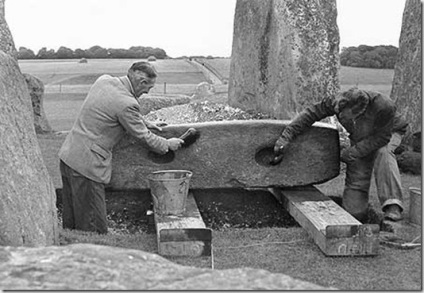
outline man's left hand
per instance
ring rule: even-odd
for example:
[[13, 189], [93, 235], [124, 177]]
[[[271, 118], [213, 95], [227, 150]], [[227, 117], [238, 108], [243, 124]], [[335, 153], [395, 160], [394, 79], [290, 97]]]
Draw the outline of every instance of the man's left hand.
[[147, 127], [151, 129], [155, 129], [161, 132], [162, 131], [162, 127], [167, 125], [167, 123], [163, 122], [158, 122], [156, 123], [150, 123]]

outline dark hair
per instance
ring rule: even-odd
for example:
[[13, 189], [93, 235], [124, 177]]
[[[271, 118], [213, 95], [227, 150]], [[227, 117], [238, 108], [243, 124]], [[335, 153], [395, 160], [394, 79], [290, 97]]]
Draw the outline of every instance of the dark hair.
[[155, 69], [149, 62], [141, 61], [139, 62], [133, 63], [131, 67], [130, 67], [128, 71], [130, 72], [130, 71], [134, 72], [136, 71], [140, 71], [146, 74], [146, 77], [150, 79], [155, 78], [157, 77], [157, 73]]
[[368, 96], [367, 95], [365, 91], [361, 90], [356, 87], [354, 87], [342, 93], [342, 98], [339, 103], [340, 106], [340, 110], [344, 110], [342, 109], [347, 107], [352, 108], [352, 112], [355, 114], [362, 112], [367, 106], [369, 102]]

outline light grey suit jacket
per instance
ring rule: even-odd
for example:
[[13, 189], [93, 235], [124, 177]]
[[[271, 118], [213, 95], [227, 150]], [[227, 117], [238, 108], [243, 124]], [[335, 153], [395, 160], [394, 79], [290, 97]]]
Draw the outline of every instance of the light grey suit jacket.
[[59, 152], [59, 158], [70, 167], [84, 176], [94, 181], [102, 183], [109, 183], [111, 178], [112, 168], [111, 162], [112, 158], [112, 148], [116, 145], [126, 132], [138, 138], [142, 139], [155, 151], [162, 154], [167, 152], [169, 145], [166, 139], [152, 133], [146, 126], [140, 112], [140, 108], [137, 100], [132, 93], [131, 85], [127, 77], [114, 77], [107, 75], [103, 75], [93, 84], [83, 104], [76, 120], [72, 128], [66, 138]]

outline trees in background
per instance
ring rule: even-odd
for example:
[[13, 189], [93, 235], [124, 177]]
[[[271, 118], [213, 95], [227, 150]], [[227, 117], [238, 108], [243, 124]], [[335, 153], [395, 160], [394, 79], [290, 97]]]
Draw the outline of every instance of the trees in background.
[[144, 59], [153, 56], [158, 59], [164, 59], [168, 57], [166, 53], [163, 49], [157, 48], [138, 46], [134, 46], [128, 49], [121, 49], [109, 48], [107, 49], [100, 46], [94, 46], [86, 50], [80, 49], [73, 50], [62, 45], [57, 51], [44, 47], [39, 50], [36, 55], [32, 50], [25, 47], [20, 47], [18, 51], [18, 59], [79, 59], [83, 58], [98, 59], [129, 59], [133, 58]]
[[377, 46], [373, 46], [361, 45], [357, 47], [347, 47], [342, 48], [340, 55], [340, 62], [342, 66], [359, 67], [372, 68], [389, 69], [393, 69], [395, 65], [397, 56], [398, 48], [390, 45], [388, 46], [383, 45]]

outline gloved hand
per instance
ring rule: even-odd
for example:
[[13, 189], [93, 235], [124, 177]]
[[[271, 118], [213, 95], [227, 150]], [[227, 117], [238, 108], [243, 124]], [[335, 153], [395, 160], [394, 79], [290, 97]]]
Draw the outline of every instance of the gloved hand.
[[275, 142], [274, 149], [274, 154], [277, 156], [281, 155], [283, 153], [283, 149], [289, 144], [289, 141], [286, 139], [282, 137], [279, 137], [277, 141]]
[[182, 139], [178, 138], [169, 138], [168, 140], [167, 138], [168, 144], [169, 151], [170, 150], [175, 151], [179, 149], [184, 142]]

